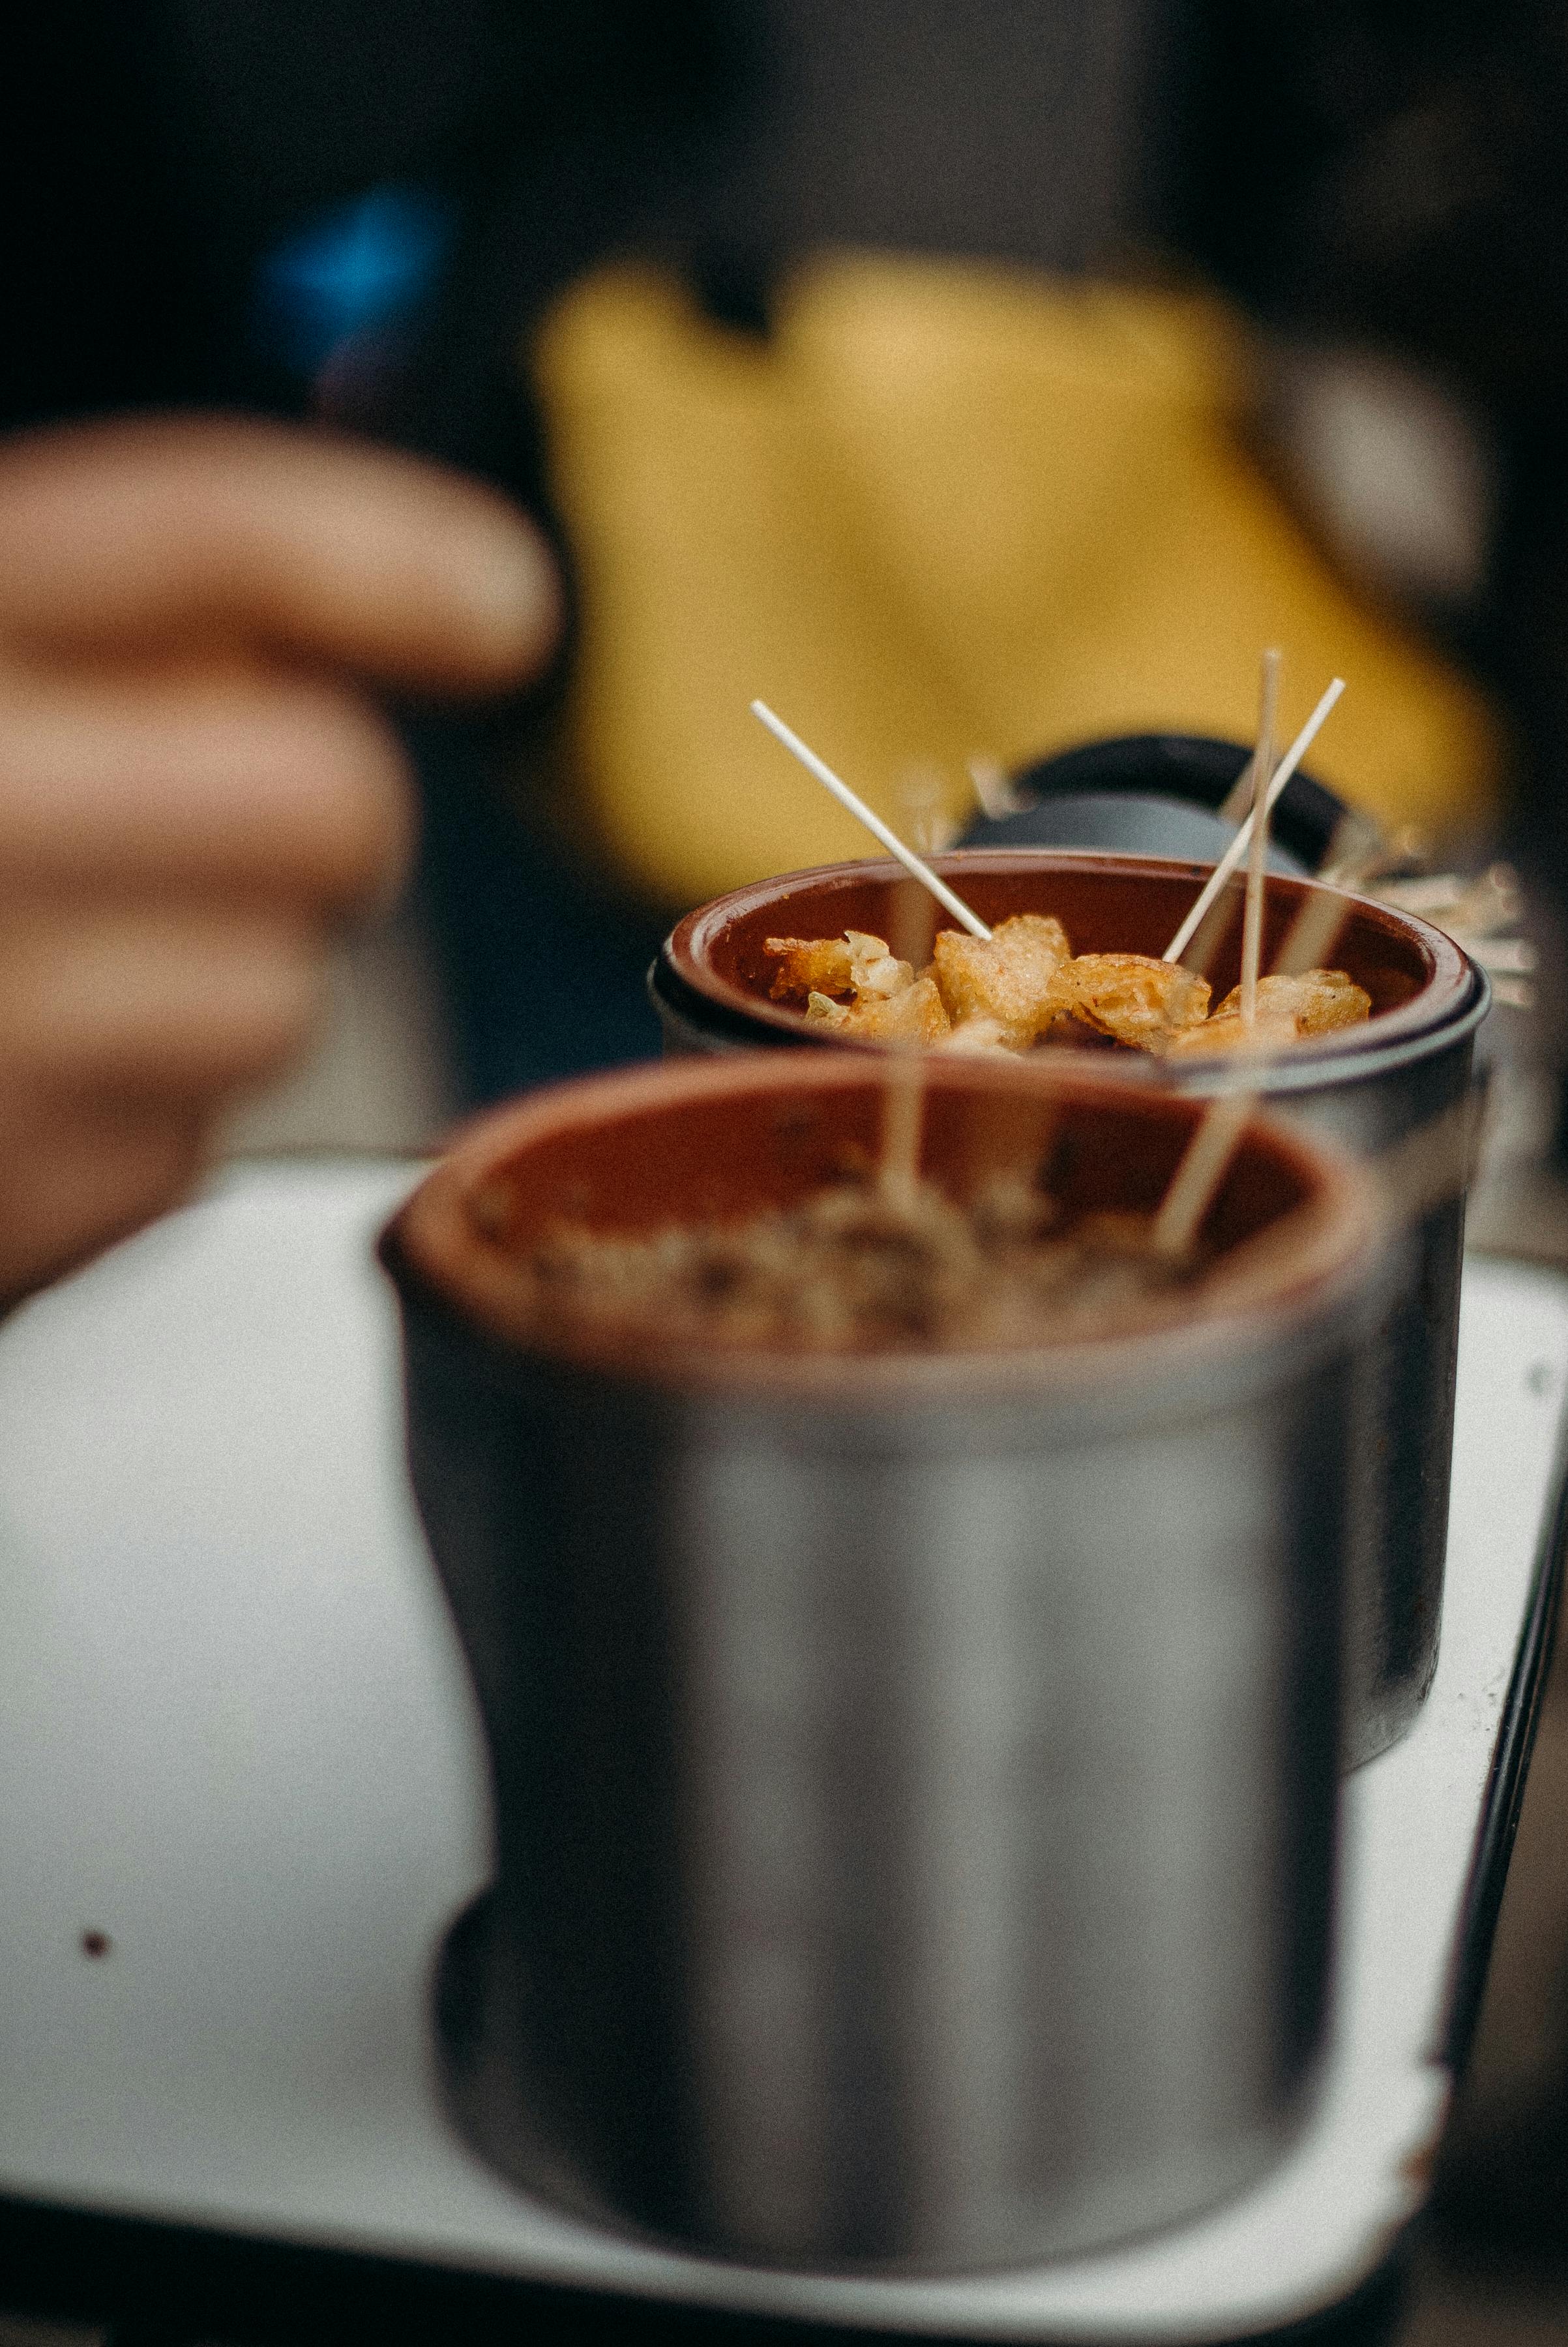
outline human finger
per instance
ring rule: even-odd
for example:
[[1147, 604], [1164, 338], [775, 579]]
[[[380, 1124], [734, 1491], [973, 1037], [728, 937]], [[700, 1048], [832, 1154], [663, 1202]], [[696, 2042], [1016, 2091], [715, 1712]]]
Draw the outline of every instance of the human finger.
[[79, 1102], [109, 1099], [216, 1108], [239, 1090], [259, 1083], [282, 1068], [306, 1040], [318, 1013], [324, 979], [325, 942], [303, 925], [231, 907], [108, 903], [70, 908], [14, 906], [0, 927], [0, 1091]]
[[79, 1098], [11, 1091], [0, 1105], [0, 1305], [8, 1304], [51, 1282], [181, 1201], [201, 1170], [207, 1120], [193, 1110], [173, 1114], [166, 1102], [152, 1104], [114, 1096]]
[[553, 564], [540, 535], [499, 493], [442, 466], [322, 431], [252, 419], [142, 418], [39, 432], [14, 440], [0, 456], [0, 636], [36, 649], [122, 654], [137, 645], [237, 643], [346, 667], [390, 686], [458, 692], [519, 682], [544, 663], [559, 630], [559, 596]]
[[29, 671], [0, 678], [0, 897], [35, 891], [155, 888], [161, 892], [256, 893], [343, 909], [390, 890], [407, 862], [415, 822], [405, 757], [387, 723], [353, 691], [299, 676], [238, 671], [176, 680], [84, 676], [71, 683]]

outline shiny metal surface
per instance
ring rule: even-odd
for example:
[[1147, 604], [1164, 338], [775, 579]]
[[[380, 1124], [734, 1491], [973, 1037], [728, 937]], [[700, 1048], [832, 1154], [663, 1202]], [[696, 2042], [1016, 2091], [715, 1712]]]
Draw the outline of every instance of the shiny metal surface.
[[[1384, 1304], [1371, 1322], [1355, 1368], [1352, 1425], [1353, 1533], [1347, 1585], [1345, 1761], [1353, 1768], [1378, 1755], [1406, 1732], [1418, 1714], [1437, 1666], [1449, 1516], [1465, 1202], [1462, 1192], [1440, 1198], [1395, 1234]], [[1375, 1161], [1430, 1129], [1440, 1148], [1441, 1122], [1471, 1094], [1474, 1035], [1490, 1005], [1490, 989], [1481, 972], [1466, 1008], [1434, 1033], [1397, 1046], [1377, 1060], [1317, 1069], [1305, 1082], [1276, 1071], [1266, 1089], [1270, 1109], [1351, 1153]], [[1181, 1083], [1185, 1091], [1213, 1093], [1225, 1081], [1211, 1071]]]
[[[1165, 843], [1173, 806], [1222, 823], [1219, 813], [1251, 761], [1252, 746], [1209, 737], [1163, 733], [1091, 741], [1028, 765], [1008, 778], [1020, 812], [994, 822], [979, 816], [965, 830], [964, 846], [1056, 845], [1045, 825], [1037, 829], [1027, 819], [1067, 803], [1081, 811], [1074, 845], [1160, 855], [1194, 853], [1214, 862], [1235, 835], [1231, 825], [1204, 848], [1185, 849]], [[1270, 819], [1271, 852], [1286, 859], [1278, 868], [1318, 872], [1347, 810], [1345, 804], [1311, 775], [1299, 770], [1289, 779]], [[1091, 808], [1097, 798], [1113, 828], [1094, 825]]]
[[[769, 2270], [673, 2253], [571, 2220], [538, 2197], [507, 2189], [447, 2125], [434, 2090], [429, 1976], [443, 1931], [489, 1875], [489, 1809], [477, 1725], [406, 1486], [395, 1301], [367, 1261], [374, 1233], [414, 1177], [380, 1161], [290, 1163], [229, 1170], [213, 1193], [11, 1316], [0, 1336], [0, 1442], [7, 1531], [0, 1742], [5, 1960], [0, 1967], [0, 2171], [12, 2203], [64, 2203], [173, 2228], [368, 2256], [450, 2271], [454, 2332], [465, 2330], [476, 2271], [553, 2291], [569, 2334], [700, 2339], [726, 2312], [747, 2337], [1061, 2342], [1116, 2347], [1271, 2335], [1350, 2292], [1421, 2200], [1448, 2075], [1435, 2062], [1500, 1717], [1539, 1555], [1568, 1378], [1568, 1284], [1557, 1274], [1471, 1258], [1466, 1277], [1451, 1556], [1439, 1676], [1412, 1736], [1345, 1787], [1347, 1840], [1332, 2049], [1307, 2129], [1272, 2176], [1202, 2222], [1115, 2253], [941, 2280]], [[210, 2266], [208, 2335], [241, 2336], [255, 2308], [251, 2248]], [[87, 1920], [116, 1938], [108, 1965], [71, 1952]], [[518, 2347], [533, 2347], [536, 2297], [518, 2307]]]
[[413, 1484], [475, 1678], [494, 1772], [497, 1883], [450, 1942], [439, 1990], [444, 2084], [463, 2132], [518, 2183], [588, 2217], [750, 2260], [821, 2269], [956, 2271], [1021, 2263], [1132, 2237], [1237, 2193], [1284, 2151], [1304, 2117], [1322, 2044], [1332, 1908], [1351, 1367], [1366, 1306], [1347, 1275], [1207, 1345], [1126, 1348], [1070, 1378], [1021, 1359], [1001, 1385], [948, 1355], [917, 1383], [878, 1390], [853, 1360], [830, 1368], [815, 1392], [681, 1385], [534, 1353], [477, 1328], [410, 1266], [393, 1233], [386, 1254], [403, 1298]]
[[[1237, 1362], [1223, 1393], [1168, 1390], [1057, 1419], [1028, 1409], [863, 1418], [685, 1403], [534, 1365], [483, 1386], [458, 1374], [438, 1332], [411, 1325], [415, 1484], [477, 1680], [496, 1770], [499, 1891], [446, 1970], [443, 2006], [450, 2096], [464, 2127], [517, 2180], [583, 2212], [764, 2261], [953, 2268], [1021, 2261], [1128, 2237], [1238, 2191], [1286, 2146], [1302, 2114], [1322, 2033], [1331, 1894], [1346, 1353]], [[452, 1514], [505, 1490], [478, 1549]]]
[[[1347, 1620], [1345, 1763], [1354, 1768], [1385, 1749], [1411, 1726], [1436, 1669], [1447, 1537], [1464, 1201], [1459, 1194], [1430, 1206], [1398, 1241], [1393, 1283], [1357, 1367], [1353, 1424], [1356, 1534], [1350, 1561]], [[1318, 1048], [1291, 1063], [1272, 1062], [1260, 1087], [1273, 1110], [1358, 1155], [1377, 1158], [1458, 1108], [1471, 1088], [1475, 1033], [1491, 1004], [1485, 974], [1472, 968], [1463, 994], [1438, 1023], [1375, 1051], [1365, 1048], [1365, 1029], [1342, 1054]], [[649, 986], [670, 1057], [731, 1052], [790, 1039], [764, 1030], [681, 980], [667, 950], [650, 972]], [[1211, 1061], [1175, 1071], [1180, 1090], [1206, 1095], [1235, 1086], [1235, 1070]]]
[[[962, 845], [978, 847], [1016, 846], [1058, 849], [1091, 849], [1216, 863], [1235, 840], [1235, 827], [1204, 806], [1145, 792], [1086, 789], [1081, 792], [1043, 797], [1036, 804], [999, 819], [977, 821], [965, 831]], [[1276, 845], [1272, 836], [1268, 851], [1269, 869], [1303, 877], [1309, 867]]]
[[646, 981], [649, 997], [660, 1023], [664, 1055], [667, 1059], [732, 1054], [766, 1047], [766, 1040], [739, 1018], [732, 1019], [715, 1006], [707, 1005], [681, 984], [659, 959], [650, 966]]

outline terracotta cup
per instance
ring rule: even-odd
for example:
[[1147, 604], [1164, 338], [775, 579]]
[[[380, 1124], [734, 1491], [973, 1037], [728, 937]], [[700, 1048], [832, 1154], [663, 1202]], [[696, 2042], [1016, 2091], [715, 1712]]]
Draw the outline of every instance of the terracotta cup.
[[[1347, 1763], [1354, 1766], [1389, 1747], [1414, 1722], [1437, 1665], [1446, 1546], [1464, 1204], [1461, 1186], [1434, 1198], [1404, 1232], [1384, 1311], [1360, 1364], [1358, 1537], [1348, 1628]], [[1378, 1157], [1427, 1128], [1442, 1132], [1471, 1096], [1474, 1035], [1491, 1000], [1486, 979], [1453, 941], [1426, 922], [1363, 898], [1345, 897], [1346, 920], [1327, 958], [1368, 990], [1374, 1009], [1368, 1023], [1305, 1041], [1267, 1065], [1260, 1083], [1270, 1102], [1351, 1152]], [[867, 861], [792, 874], [734, 892], [689, 915], [667, 939], [650, 981], [671, 1055], [822, 1042], [800, 1010], [772, 1001], [768, 936], [831, 937], [849, 927], [896, 938], [905, 958], [923, 960], [939, 912], [894, 863]], [[1211, 867], [1140, 856], [1014, 849], [967, 851], [935, 859], [938, 869], [989, 924], [1026, 909], [1057, 914], [1075, 951], [1163, 952]], [[1185, 1092], [1209, 1094], [1261, 1078], [1220, 1054], [1156, 1064], [1130, 1051], [1102, 1055], [1130, 1080], [1173, 1081]], [[1315, 882], [1275, 876], [1268, 883], [1263, 961], [1266, 970]], [[1208, 970], [1216, 1003], [1239, 978], [1241, 886], [1232, 887], [1233, 917]]]
[[[876, 1151], [886, 1102], [877, 1062], [823, 1052], [637, 1071], [538, 1093], [476, 1125], [392, 1225], [383, 1246], [403, 1307], [413, 1483], [477, 1688], [492, 1769], [497, 1879], [448, 1939], [437, 1996], [442, 2075], [456, 2124], [498, 2169], [579, 2215], [725, 2257], [798, 2266], [938, 2271], [1024, 2262], [1171, 2222], [1248, 2185], [1282, 2152], [1300, 2123], [1322, 2041], [1330, 1938], [1350, 1368], [1380, 1243], [1361, 1176], [1307, 1138], [1260, 1122], [1249, 1129], [1205, 1227], [1221, 1257], [1208, 1281], [1132, 1333], [1020, 1348], [834, 1354], [633, 1341], [535, 1325], [514, 1252], [560, 1215], [619, 1233], [789, 1204]], [[1200, 1114], [1199, 1103], [1074, 1071], [1052, 1078], [956, 1061], [931, 1065], [924, 1121], [924, 1168], [960, 1198], [999, 1168], [1038, 1170], [1068, 1210], [1156, 1204]]]

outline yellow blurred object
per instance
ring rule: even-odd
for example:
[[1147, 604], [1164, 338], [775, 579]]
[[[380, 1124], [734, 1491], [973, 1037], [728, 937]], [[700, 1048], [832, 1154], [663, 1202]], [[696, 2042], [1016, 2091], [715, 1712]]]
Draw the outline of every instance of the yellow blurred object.
[[574, 800], [623, 878], [657, 901], [688, 905], [758, 876], [867, 851], [864, 835], [747, 714], [761, 695], [896, 825], [903, 777], [936, 764], [951, 778], [950, 814], [973, 809], [964, 768], [978, 753], [1012, 764], [1103, 735], [1172, 729], [1246, 739], [1255, 722], [1259, 651], [1278, 642], [1287, 658], [1281, 731], [1288, 739], [1334, 671], [1350, 685], [1311, 760], [1320, 776], [1380, 820], [1471, 829], [1492, 812], [1499, 757], [1495, 723], [1478, 692], [1394, 620], [1357, 599], [1327, 566], [1244, 446], [1252, 378], [1245, 333], [1216, 300], [1055, 281], [970, 263], [852, 255], [816, 261], [793, 281], [767, 341], [712, 324], [672, 279], [623, 269], [586, 280], [557, 306], [532, 355], [549, 433], [553, 485], [580, 572], [583, 637], [564, 740]]

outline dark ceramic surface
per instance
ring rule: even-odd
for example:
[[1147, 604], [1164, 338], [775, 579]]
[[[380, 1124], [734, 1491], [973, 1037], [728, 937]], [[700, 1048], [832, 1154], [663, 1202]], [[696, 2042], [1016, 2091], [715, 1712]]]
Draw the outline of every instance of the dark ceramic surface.
[[[1462, 1194], [1433, 1202], [1399, 1240], [1397, 1275], [1358, 1371], [1358, 1553], [1351, 1570], [1347, 1759], [1353, 1766], [1384, 1749], [1412, 1723], [1436, 1667], [1445, 1553], [1464, 1212]], [[1292, 1048], [1256, 1076], [1241, 1076], [1234, 1061], [1196, 1056], [1163, 1068], [1184, 1092], [1212, 1092], [1251, 1080], [1314, 1131], [1357, 1153], [1378, 1157], [1458, 1111], [1470, 1094], [1474, 1032], [1489, 1004], [1487, 983], [1458, 947], [1431, 925], [1364, 899], [1348, 898], [1351, 912], [1329, 958], [1369, 991], [1375, 1013], [1365, 1025]], [[934, 907], [894, 864], [866, 862], [785, 876], [699, 908], [671, 934], [650, 979], [670, 1055], [709, 1054], [817, 1040], [799, 1012], [766, 999], [771, 969], [762, 945], [769, 934], [830, 935], [849, 925], [884, 934], [906, 921], [912, 952], [924, 957]], [[937, 859], [953, 883], [989, 921], [1023, 909], [1059, 912], [1076, 950], [1162, 951], [1207, 876], [1203, 866], [1122, 856], [999, 850]], [[1265, 941], [1265, 965], [1311, 883], [1270, 879]], [[1211, 969], [1216, 1000], [1239, 974], [1239, 884], [1232, 924]], [[1132, 1082], [1157, 1084], [1163, 1071], [1142, 1054], [1114, 1050], [1097, 1056]], [[1026, 1064], [1060, 1061], [1061, 1053], [1037, 1053]]]
[[[993, 824], [979, 818], [966, 836], [963, 846], [1081, 846], [1216, 858], [1235, 832], [1226, 825], [1218, 846], [1193, 846], [1160, 837], [1166, 809], [1180, 810], [1199, 822], [1213, 821], [1251, 758], [1251, 747], [1212, 737], [1161, 733], [1095, 740], [1018, 769], [1011, 779], [1018, 794], [1037, 804], [1028, 811]], [[1271, 815], [1271, 838], [1290, 860], [1286, 868], [1318, 870], [1347, 810], [1343, 801], [1310, 775], [1298, 770], [1286, 785]], [[1114, 797], [1126, 835], [1050, 835], [1052, 809], [1098, 797]], [[1148, 811], [1139, 834], [1139, 803]]]
[[[1149, 792], [1127, 793], [1096, 790], [1048, 797], [1015, 815], [973, 822], [957, 845], [964, 848], [1027, 847], [1116, 852], [1215, 864], [1234, 841], [1235, 827], [1204, 807]], [[1281, 874], [1306, 877], [1307, 866], [1278, 847], [1271, 836], [1267, 868]]]
[[[863, 1059], [826, 1053], [634, 1073], [538, 1096], [487, 1122], [417, 1194], [384, 1242], [404, 1309], [413, 1482], [477, 1686], [493, 1774], [498, 1881], [455, 1940], [442, 1974], [442, 2075], [457, 2125], [504, 2173], [580, 2214], [736, 2258], [795, 2265], [935, 2271], [1007, 2264], [1118, 2239], [1197, 2211], [1263, 2174], [1301, 2124], [1321, 2043], [1331, 1914], [1349, 1352], [1371, 1249], [1355, 1184], [1299, 1139], [1257, 1132], [1220, 1198], [1214, 1231], [1236, 1239], [1209, 1314], [1147, 1336], [1015, 1353], [838, 1358], [539, 1344], [518, 1316], [506, 1245], [564, 1210], [622, 1229], [794, 1196], [877, 1139], [882, 1087]], [[1152, 1205], [1197, 1113], [1195, 1103], [1116, 1084], [949, 1065], [932, 1069], [927, 1162], [958, 1187], [1042, 1153], [1066, 1196]], [[1246, 1239], [1304, 1199], [1287, 1237]]]
[[[920, 887], [888, 860], [868, 860], [793, 874], [735, 891], [685, 917], [665, 943], [659, 967], [688, 997], [746, 1022], [757, 1041], [817, 1040], [801, 1010], [771, 999], [775, 967], [764, 949], [768, 937], [832, 938], [851, 928], [889, 938], [905, 958], [924, 962], [937, 926], [953, 926]], [[1074, 952], [1163, 953], [1209, 874], [1204, 865], [1098, 853], [987, 848], [932, 858], [937, 869], [989, 926], [1021, 911], [1053, 913], [1063, 922]], [[1298, 1046], [1288, 1056], [1293, 1071], [1368, 1056], [1443, 1026], [1474, 999], [1476, 975], [1461, 950], [1432, 926], [1366, 899], [1349, 897], [1345, 925], [1332, 949], [1333, 966], [1346, 970], [1372, 997], [1373, 1015], [1365, 1026]], [[1312, 882], [1272, 877], [1266, 913], [1263, 961], [1268, 967]], [[1240, 979], [1240, 887], [1234, 888], [1234, 916], [1208, 971], [1215, 1002]]]

